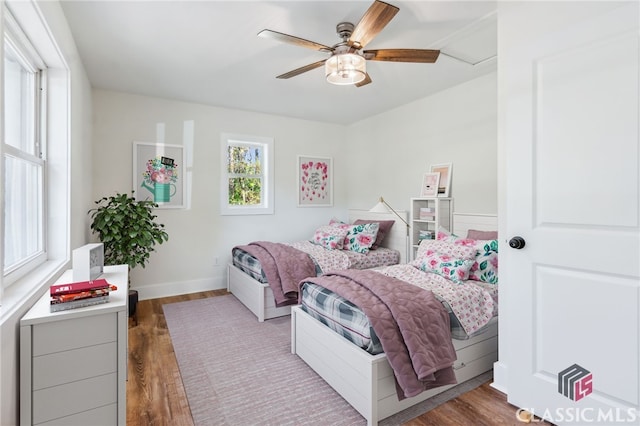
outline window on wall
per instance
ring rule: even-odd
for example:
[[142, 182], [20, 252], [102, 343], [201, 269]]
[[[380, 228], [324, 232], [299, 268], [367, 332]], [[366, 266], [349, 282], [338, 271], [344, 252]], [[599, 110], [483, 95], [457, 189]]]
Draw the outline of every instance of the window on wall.
[[[13, 307], [21, 306], [69, 266], [70, 254], [70, 130], [83, 127], [83, 120], [70, 121], [71, 93], [71, 78], [68, 64], [64, 57], [65, 45], [59, 46], [54, 34], [46, 24], [38, 2], [0, 2], [2, 23], [0, 27], [3, 48], [0, 65], [2, 82], [0, 113], [2, 125], [0, 129], [0, 205], [3, 209], [0, 219], [0, 261], [2, 268], [0, 279], [0, 322], [7, 318], [4, 314], [10, 312]], [[75, 87], [78, 93], [82, 93], [85, 85], [78, 83]]]
[[221, 215], [268, 214], [273, 214], [273, 138], [223, 134], [221, 140], [222, 149], [221, 204]]
[[46, 260], [45, 241], [45, 188], [44, 184], [46, 161], [44, 154], [44, 120], [45, 114], [43, 101], [45, 74], [43, 62], [18, 25], [5, 10], [4, 52], [3, 63], [4, 84], [3, 97], [3, 116], [4, 130], [2, 151], [4, 175], [3, 180], [4, 213], [3, 236], [3, 284], [11, 283], [18, 277], [33, 269]]

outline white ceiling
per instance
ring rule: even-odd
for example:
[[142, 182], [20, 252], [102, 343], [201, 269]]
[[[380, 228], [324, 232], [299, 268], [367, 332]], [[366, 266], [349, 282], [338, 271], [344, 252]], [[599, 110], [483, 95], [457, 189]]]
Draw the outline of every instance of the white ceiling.
[[346, 124], [369, 117], [495, 70], [496, 66], [496, 1], [388, 1], [401, 9], [390, 23], [367, 45], [367, 49], [398, 48], [441, 49], [442, 53], [435, 64], [400, 63], [367, 61], [367, 70], [373, 82], [363, 87], [335, 86], [325, 82], [323, 66], [287, 80], [275, 79], [277, 75], [326, 58], [328, 54], [256, 36], [261, 29], [270, 29], [331, 46], [341, 41], [335, 31], [336, 24], [343, 21], [357, 23], [372, 1], [95, 1], [62, 0], [62, 6], [90, 80], [94, 87], [211, 105], [335, 123]]

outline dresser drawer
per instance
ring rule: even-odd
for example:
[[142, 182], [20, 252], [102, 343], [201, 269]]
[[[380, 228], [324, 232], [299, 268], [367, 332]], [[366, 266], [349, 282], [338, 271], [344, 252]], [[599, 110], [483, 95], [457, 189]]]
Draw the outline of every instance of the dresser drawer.
[[457, 351], [457, 359], [454, 365], [454, 369], [458, 369], [473, 361], [481, 358], [491, 353], [497, 352], [498, 348], [498, 337], [496, 336], [490, 338], [468, 346], [463, 349]]
[[115, 426], [118, 422], [117, 415], [118, 413], [117, 404], [111, 404], [106, 406], [86, 411], [80, 413], [65, 417], [38, 424], [38, 426], [85, 426], [89, 425], [94, 426]]
[[37, 390], [107, 374], [117, 372], [117, 341], [109, 343], [34, 357], [33, 362], [33, 390]]
[[106, 375], [39, 390], [33, 392], [32, 401], [32, 413], [33, 425], [67, 416], [83, 411], [94, 409], [104, 406], [117, 403], [118, 398], [117, 379], [117, 373], [112, 373]]
[[32, 355], [36, 356], [105, 343], [117, 341], [117, 312], [84, 317], [80, 320], [76, 319], [42, 323], [33, 326], [33, 350]]

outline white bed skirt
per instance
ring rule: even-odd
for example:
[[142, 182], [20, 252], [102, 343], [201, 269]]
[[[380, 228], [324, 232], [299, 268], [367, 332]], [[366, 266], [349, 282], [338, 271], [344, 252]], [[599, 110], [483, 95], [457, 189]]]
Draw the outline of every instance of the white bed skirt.
[[259, 322], [272, 318], [289, 315], [291, 311], [291, 306], [276, 307], [273, 293], [268, 284], [261, 283], [250, 276], [232, 264], [228, 264], [227, 283], [227, 290], [230, 292], [256, 316]]
[[[385, 354], [371, 355], [322, 324], [302, 310], [298, 305], [291, 309], [292, 319], [292, 353], [297, 354], [365, 418], [368, 425], [377, 425], [378, 421], [390, 416], [446, 390], [456, 385], [444, 386], [426, 391], [417, 396], [398, 401], [393, 373]], [[490, 370], [497, 359], [497, 319], [493, 319], [484, 333], [467, 340], [453, 340], [457, 355], [457, 360], [453, 367], [459, 384]]]

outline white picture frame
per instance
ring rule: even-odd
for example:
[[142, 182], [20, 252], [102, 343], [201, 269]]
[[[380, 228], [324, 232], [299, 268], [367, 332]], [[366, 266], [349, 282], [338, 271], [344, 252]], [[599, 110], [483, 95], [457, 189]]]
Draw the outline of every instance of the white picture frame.
[[186, 184], [184, 147], [180, 145], [159, 144], [133, 141], [133, 188], [135, 197], [137, 201], [150, 200], [157, 204], [159, 208], [183, 208], [185, 204]]
[[93, 243], [74, 249], [72, 253], [72, 278], [74, 282], [78, 282], [93, 281], [103, 274], [104, 266], [104, 247], [103, 243]]
[[306, 155], [299, 155], [297, 158], [297, 207], [324, 207], [333, 205], [333, 174], [332, 157], [322, 157]]
[[439, 164], [431, 165], [430, 172], [440, 174], [437, 196], [440, 197], [449, 197], [451, 193], [452, 163], [443, 163]]
[[440, 177], [440, 172], [428, 172], [424, 173], [420, 192], [420, 197], [438, 197], [438, 192]]

